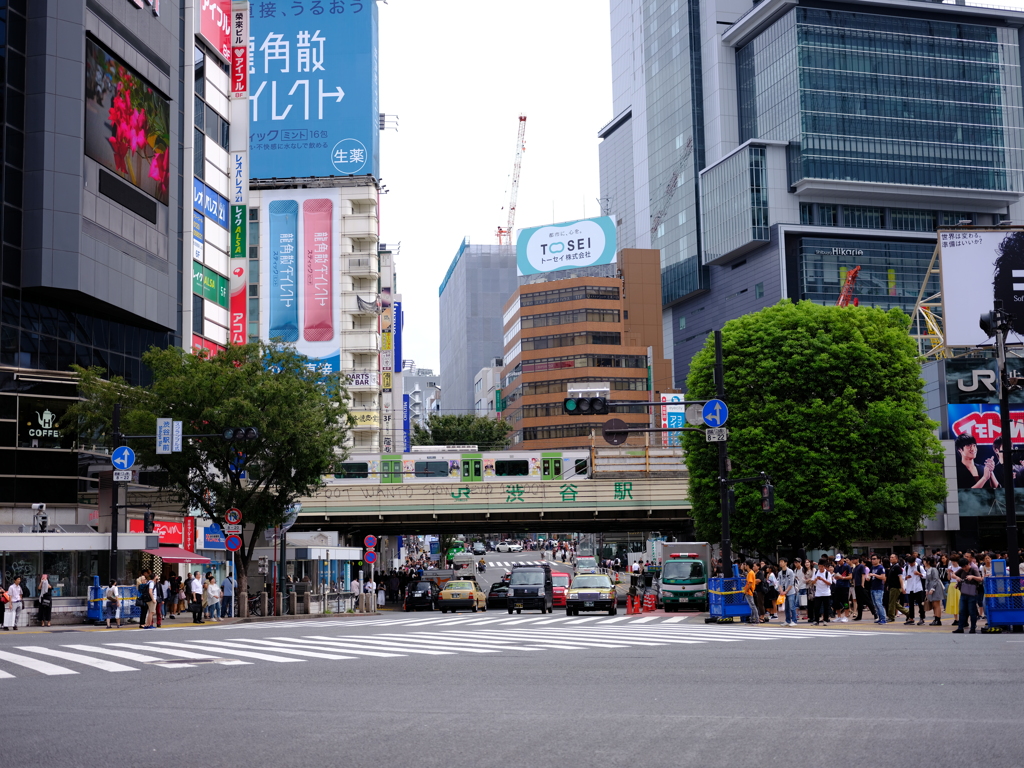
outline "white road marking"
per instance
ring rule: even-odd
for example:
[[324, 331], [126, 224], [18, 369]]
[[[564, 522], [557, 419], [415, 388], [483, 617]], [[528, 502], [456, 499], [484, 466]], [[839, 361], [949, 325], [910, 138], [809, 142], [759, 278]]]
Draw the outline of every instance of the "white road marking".
[[[143, 663], [162, 662], [164, 660], [154, 656], [130, 652], [131, 651], [106, 648], [100, 646], [78, 645], [65, 645], [64, 647], [93, 653], [97, 653], [109, 655], [129, 661], [134, 661]], [[196, 666], [188, 663], [170, 664], [165, 663], [160, 666], [167, 668], [183, 668]]]
[[[302, 663], [303, 659], [285, 658], [278, 657], [247, 651], [231, 649], [220, 650], [216, 641], [195, 641], [185, 645], [185, 648], [190, 648], [194, 650], [203, 650], [227, 652], [232, 656], [237, 656], [281, 663]], [[147, 645], [156, 644], [173, 646], [177, 647], [180, 644], [168, 641], [155, 641], [152, 643], [147, 643]]]
[[248, 665], [253, 662], [215, 657], [208, 654], [200, 654], [174, 647], [176, 643], [166, 643], [173, 648], [166, 648], [155, 647], [151, 644], [147, 645], [131, 643], [110, 643], [106, 645], [139, 650], [144, 650], [155, 653], [161, 653], [180, 658], [208, 661], [214, 659], [219, 663], [223, 665]]
[[97, 659], [79, 654], [49, 648], [33, 646], [19, 646], [18, 650], [28, 651], [56, 658], [74, 662], [109, 672], [139, 671], [137, 667], [132, 667], [103, 659]]
[[28, 668], [46, 675], [73, 675], [78, 674], [78, 672], [44, 661], [3, 651], [0, 651], [0, 660], [5, 660], [18, 665]]

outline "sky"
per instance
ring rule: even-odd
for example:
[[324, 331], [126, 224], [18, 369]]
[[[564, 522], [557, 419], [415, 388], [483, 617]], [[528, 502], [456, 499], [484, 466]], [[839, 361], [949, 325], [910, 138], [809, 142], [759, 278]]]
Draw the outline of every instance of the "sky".
[[379, 206], [381, 243], [402, 245], [396, 264], [405, 317], [403, 357], [439, 372], [439, 286], [464, 236], [477, 244], [496, 243], [496, 227], [506, 225], [520, 114], [527, 117], [515, 226], [521, 228], [599, 215], [598, 130], [612, 118], [609, 0], [391, 0], [379, 4], [380, 112], [397, 116], [398, 130], [387, 130], [381, 136], [381, 178], [387, 190]]

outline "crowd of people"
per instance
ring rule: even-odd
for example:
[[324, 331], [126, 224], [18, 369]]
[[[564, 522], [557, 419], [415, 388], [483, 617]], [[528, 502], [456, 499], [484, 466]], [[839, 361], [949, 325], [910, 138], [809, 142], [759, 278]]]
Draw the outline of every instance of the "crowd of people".
[[[156, 628], [163, 619], [176, 619], [178, 614], [189, 612], [192, 616], [193, 623], [202, 624], [208, 620], [219, 621], [223, 618], [230, 618], [237, 609], [233, 604], [237, 584], [235, 579], [229, 574], [218, 584], [214, 574], [208, 571], [202, 579], [199, 571], [185, 576], [166, 574], [162, 577], [146, 567], [134, 583], [137, 593], [135, 604], [139, 609], [140, 630]], [[103, 593], [103, 613], [107, 628], [111, 628], [114, 621], [118, 627], [123, 625], [125, 613], [121, 588], [117, 579], [112, 579]]]
[[[918, 553], [858, 556], [823, 556], [816, 562], [796, 557], [791, 564], [784, 557], [775, 564], [760, 560], [747, 560], [739, 563], [743, 594], [750, 608], [750, 623], [767, 623], [778, 619], [778, 613], [783, 612], [783, 626], [797, 626], [800, 621], [816, 625], [827, 625], [833, 620], [842, 623], [863, 620], [866, 608], [877, 625], [892, 623], [902, 614], [906, 625], [942, 626], [944, 614], [953, 614], [956, 633], [976, 633], [979, 619], [984, 619], [984, 578], [993, 575], [992, 560], [1007, 558], [991, 552], [955, 552], [947, 554], [935, 549], [929, 557]], [[715, 570], [720, 573], [722, 564], [718, 562]]]

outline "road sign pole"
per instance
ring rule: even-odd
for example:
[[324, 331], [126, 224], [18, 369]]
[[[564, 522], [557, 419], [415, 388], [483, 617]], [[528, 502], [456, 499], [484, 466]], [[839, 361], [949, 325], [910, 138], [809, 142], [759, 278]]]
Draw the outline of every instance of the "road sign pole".
[[[728, 473], [727, 441], [717, 442], [722, 529], [721, 542], [722, 578], [732, 578], [732, 556], [730, 532], [730, 500], [727, 481]], [[716, 330], [714, 335], [715, 345], [715, 355], [714, 376], [717, 398], [724, 400], [725, 396], [722, 339], [721, 330]]]
[[[112, 470], [111, 503], [111, 522], [109, 568], [108, 579], [117, 579], [119, 508], [119, 483], [113, 480], [114, 475]], [[112, 418], [112, 435], [114, 443], [113, 451], [122, 446], [123, 440], [120, 431], [120, 417], [121, 403], [115, 403]]]

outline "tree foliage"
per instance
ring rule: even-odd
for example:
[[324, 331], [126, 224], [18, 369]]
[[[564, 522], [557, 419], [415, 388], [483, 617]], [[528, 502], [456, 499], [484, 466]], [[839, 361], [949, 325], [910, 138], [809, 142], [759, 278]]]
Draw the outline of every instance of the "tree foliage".
[[[775, 512], [761, 512], [759, 485], [735, 484], [736, 508], [730, 521], [731, 537], [737, 547], [771, 552], [780, 544], [794, 548], [844, 546], [855, 540], [887, 539], [912, 534], [946, 497], [941, 445], [933, 433], [936, 426], [925, 414], [919, 358], [908, 332], [909, 318], [900, 311], [861, 307], [839, 308], [787, 301], [726, 323], [722, 331], [725, 395], [729, 410], [729, 452], [734, 478], [766, 472], [775, 480]], [[696, 526], [700, 535], [716, 542], [721, 534], [717, 447], [695, 432], [685, 432], [683, 438]], [[714, 342], [711, 336], [693, 359], [687, 383], [688, 400], [714, 398]]]
[[[245, 589], [245, 576], [259, 533], [283, 522], [289, 506], [301, 496], [312, 494], [342, 455], [348, 430], [353, 423], [346, 406], [347, 394], [340, 373], [324, 375], [307, 369], [305, 358], [288, 345], [261, 342], [230, 347], [211, 358], [190, 353], [179, 348], [151, 349], [142, 360], [153, 371], [153, 385], [134, 388], [117, 376], [109, 381], [101, 379], [101, 369], [78, 369], [83, 400], [69, 410], [70, 423], [78, 422], [79, 434], [112, 435], [113, 404], [121, 402], [121, 433], [133, 435], [154, 435], [158, 416], [183, 421], [182, 452], [157, 456], [153, 439], [130, 440], [140, 466], [166, 469], [168, 486], [182, 492], [187, 508], [197, 509], [222, 526], [226, 509], [241, 509], [248, 539], [241, 550], [241, 587]], [[260, 436], [254, 441], [231, 443], [219, 436], [188, 439], [189, 434], [218, 434], [228, 427], [256, 427]]]
[[512, 430], [511, 423], [472, 415], [444, 415], [434, 414], [428, 417], [426, 429], [415, 424], [412, 440], [412, 445], [476, 445], [482, 450], [502, 450], [508, 447], [510, 442], [508, 435]]

